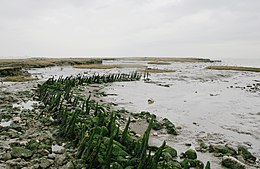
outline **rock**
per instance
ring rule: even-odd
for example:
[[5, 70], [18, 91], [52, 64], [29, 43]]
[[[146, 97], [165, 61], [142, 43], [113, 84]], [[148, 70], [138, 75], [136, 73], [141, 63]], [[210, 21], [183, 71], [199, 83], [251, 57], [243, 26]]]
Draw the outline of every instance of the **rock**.
[[52, 145], [52, 152], [56, 154], [63, 154], [65, 152], [65, 148], [62, 146], [56, 145]]
[[190, 147], [191, 145], [191, 143], [185, 143], [185, 147], [186, 146]]
[[141, 134], [135, 134], [135, 137], [140, 138], [141, 136]]
[[13, 159], [6, 161], [7, 166], [10, 168], [12, 168], [18, 164], [21, 160], [21, 158], [16, 158], [18, 159]]
[[184, 160], [180, 162], [180, 163], [182, 167], [182, 168], [187, 169], [191, 168], [190, 167], [190, 163], [188, 159], [184, 159]]
[[204, 165], [203, 162], [202, 162], [199, 160], [194, 160], [188, 159], [189, 163], [190, 163], [190, 167], [195, 167], [197, 169], [204, 169]]
[[247, 148], [243, 146], [239, 146], [238, 149], [239, 154], [241, 154], [244, 159], [248, 162], [251, 163], [255, 163], [256, 161], [256, 157], [251, 154], [247, 149]]
[[169, 146], [165, 146], [167, 147], [162, 151], [165, 152], [166, 152], [170, 154], [172, 158], [178, 157], [177, 156], [177, 151], [173, 148]]
[[245, 169], [245, 164], [243, 164], [243, 163], [239, 161], [235, 158], [231, 156], [224, 156], [222, 159], [222, 165], [228, 168], [233, 169]]
[[39, 143], [35, 140], [31, 140], [27, 143], [26, 148], [31, 150], [34, 151], [38, 149], [39, 145]]
[[159, 133], [155, 132], [154, 131], [153, 136], [158, 136], [158, 134]]
[[200, 125], [196, 122], [193, 122], [194, 125], [198, 126]]
[[3, 159], [6, 161], [11, 159], [12, 157], [10, 152], [8, 152], [4, 154]]
[[205, 143], [201, 142], [203, 143], [200, 143], [200, 147], [196, 147], [195, 150], [199, 152], [207, 152], [208, 151], [208, 147]]
[[185, 152], [185, 156], [189, 159], [197, 159], [197, 155], [195, 150], [191, 149], [190, 149]]
[[67, 160], [66, 154], [64, 154], [56, 156], [55, 161], [56, 164], [60, 166], [61, 166], [66, 163], [66, 158]]
[[153, 124], [153, 125], [152, 129], [156, 130], [160, 130], [163, 129], [163, 125], [159, 122], [156, 120], [155, 120]]
[[164, 125], [166, 129], [168, 134], [170, 134], [177, 135], [177, 131], [176, 130], [175, 125], [166, 118], [165, 117], [162, 121], [163, 123], [163, 127]]
[[155, 101], [152, 99], [148, 99], [148, 104], [153, 104]]
[[135, 119], [131, 119], [131, 123], [136, 123], [138, 121]]
[[181, 164], [174, 160], [170, 160], [172, 161], [167, 162], [165, 167], [171, 169], [182, 169]]
[[242, 155], [237, 155], [236, 158], [241, 162], [245, 164], [246, 162]]
[[16, 158], [18, 159], [14, 159], [6, 161], [7, 167], [12, 168], [10, 169], [17, 168], [21, 168], [25, 167], [28, 168], [29, 162], [26, 161], [20, 158]]
[[69, 161], [66, 165], [61, 168], [63, 169], [74, 169], [75, 167], [72, 161]]
[[47, 150], [44, 149], [40, 150], [37, 152], [43, 156], [49, 156], [47, 155], [51, 153]]
[[[7, 144], [8, 143], [2, 142], [0, 141], [0, 149], [3, 150], [8, 150], [12, 148]], [[2, 133], [1, 132], [1, 134], [2, 134]]]
[[0, 168], [3, 169], [7, 169], [9, 168], [5, 165], [7, 164], [0, 164]]
[[168, 162], [172, 161], [172, 157], [170, 153], [166, 152], [162, 152], [162, 156], [164, 161]]
[[18, 131], [17, 131], [14, 129], [9, 129], [7, 133], [8, 136], [12, 138], [19, 138], [19, 136]]
[[40, 163], [40, 167], [43, 169], [49, 168], [53, 163], [53, 161], [51, 160], [45, 159], [41, 159]]
[[208, 148], [208, 146], [203, 142], [200, 143], [200, 148], [203, 149], [207, 150]]
[[48, 157], [50, 159], [55, 159], [56, 155], [57, 154], [49, 154]]
[[13, 147], [11, 151], [11, 156], [14, 158], [29, 158], [33, 155], [32, 151], [29, 150], [22, 147]]
[[50, 151], [48, 152], [52, 152], [52, 148], [51, 145], [44, 144], [40, 144], [42, 145], [39, 145], [38, 149], [44, 149]]
[[220, 145], [210, 145], [209, 148], [209, 152], [221, 153], [223, 155], [237, 155], [237, 153], [234, 149], [227, 145], [226, 146]]
[[175, 128], [173, 127], [167, 127], [166, 129], [168, 134], [177, 135], [177, 132]]

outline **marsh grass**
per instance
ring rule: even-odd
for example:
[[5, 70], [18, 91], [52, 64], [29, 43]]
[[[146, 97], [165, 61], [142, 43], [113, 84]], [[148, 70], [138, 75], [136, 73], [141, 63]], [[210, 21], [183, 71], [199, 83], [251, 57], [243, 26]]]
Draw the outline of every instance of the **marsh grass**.
[[143, 58], [140, 58], [145, 61], [158, 62], [213, 62], [213, 61], [209, 59], [199, 58], [182, 58], [166, 57], [147, 57]]
[[157, 69], [147, 68], [149, 69], [142, 70], [140, 71], [147, 73], [167, 73], [176, 72], [176, 70], [168, 69]]
[[26, 59], [0, 59], [0, 67], [14, 67], [33, 68], [37, 68], [55, 66], [69, 65], [82, 64], [101, 64], [102, 62], [102, 60], [100, 59], [88, 58], [30, 58]]
[[8, 76], [3, 78], [3, 81], [10, 82], [24, 82], [37, 80], [39, 79], [31, 76], [26, 76], [20, 75], [18, 76]]
[[169, 62], [155, 61], [151, 62], [146, 63], [148, 64], [152, 64], [159, 65], [171, 65], [171, 63]]
[[207, 69], [216, 70], [228, 70], [241, 71], [245, 71], [256, 72], [260, 72], [260, 68], [250, 67], [233, 66], [232, 66], [208, 66]]

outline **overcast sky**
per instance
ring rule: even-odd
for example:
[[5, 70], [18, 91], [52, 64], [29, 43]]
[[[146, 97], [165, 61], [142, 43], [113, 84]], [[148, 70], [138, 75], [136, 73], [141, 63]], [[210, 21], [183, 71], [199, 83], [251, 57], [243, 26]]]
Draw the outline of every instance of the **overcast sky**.
[[260, 0], [44, 0], [40, 1], [36, 0], [0, 0], [0, 56], [152, 56], [192, 56], [213, 58], [238, 57], [260, 58]]

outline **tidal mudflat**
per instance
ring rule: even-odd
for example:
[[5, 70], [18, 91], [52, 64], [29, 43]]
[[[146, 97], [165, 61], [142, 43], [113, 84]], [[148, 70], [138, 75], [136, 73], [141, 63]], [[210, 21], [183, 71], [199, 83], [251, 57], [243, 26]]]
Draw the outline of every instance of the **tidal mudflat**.
[[[222, 168], [223, 165], [229, 168], [259, 168], [260, 140], [259, 135], [260, 111], [259, 107], [260, 87], [260, 74], [255, 72], [224, 70], [210, 70], [205, 68], [209, 66], [221, 66], [220, 62], [199, 59], [195, 60], [187, 59], [182, 60], [169, 58], [163, 59], [131, 58], [129, 59], [119, 59], [103, 60], [103, 65], [113, 65], [97, 67], [97, 63], [93, 66], [74, 66], [56, 64], [41, 68], [26, 67], [26, 73], [37, 80], [26, 82], [2, 82], [1, 87], [1, 154], [1, 167], [18, 168], [58, 168], [102, 166], [106, 166], [110, 164], [114, 167], [144, 167], [149, 164], [156, 168], [164, 167], [179, 168], [191, 167], [204, 168], [210, 162], [211, 168]], [[54, 91], [60, 91], [55, 83], [60, 84], [65, 78], [71, 76], [76, 77], [95, 77], [93, 82], [86, 80], [85, 85], [72, 85], [73, 89], [63, 88], [68, 94], [58, 96]], [[104, 132], [92, 131], [92, 126], [78, 127], [85, 125], [84, 120], [94, 119], [98, 113], [98, 119], [103, 119], [101, 123], [93, 121], [89, 122], [94, 125], [106, 126], [108, 131], [103, 127]], [[39, 93], [39, 87], [50, 78], [57, 79], [50, 87], [52, 94], [44, 92]], [[90, 116], [80, 115], [75, 122], [76, 126], [72, 125], [78, 108], [88, 113], [87, 99], [91, 96]], [[121, 138], [127, 138], [131, 140], [142, 140], [132, 146], [130, 152]], [[63, 118], [58, 112], [67, 106], [71, 112]], [[97, 102], [105, 114], [100, 114], [95, 111]], [[92, 149], [84, 149], [83, 139]], [[112, 112], [120, 112], [119, 118], [108, 113]], [[87, 135], [74, 133], [71, 131], [85, 131]], [[140, 144], [141, 149], [137, 151], [135, 146]], [[91, 133], [97, 136], [97, 140], [91, 137]], [[137, 72], [140, 79], [135, 76], [132, 72]], [[61, 131], [60, 124], [67, 129]], [[112, 121], [113, 128], [107, 126]], [[119, 152], [123, 153], [119, 157], [115, 154]], [[156, 115], [152, 125], [150, 129], [151, 121]], [[110, 74], [115, 76], [99, 77]], [[117, 130], [119, 134], [110, 134]], [[107, 139], [98, 139], [100, 135]], [[152, 72], [144, 70], [161, 70]], [[110, 147], [115, 144], [116, 150]], [[52, 101], [45, 98], [52, 97]], [[101, 154], [94, 151], [100, 150]], [[168, 64], [160, 64], [165, 61]], [[149, 139], [150, 148], [147, 143]], [[168, 147], [164, 145], [165, 140]], [[66, 101], [62, 101], [62, 96]], [[120, 129], [115, 128], [120, 125]]]

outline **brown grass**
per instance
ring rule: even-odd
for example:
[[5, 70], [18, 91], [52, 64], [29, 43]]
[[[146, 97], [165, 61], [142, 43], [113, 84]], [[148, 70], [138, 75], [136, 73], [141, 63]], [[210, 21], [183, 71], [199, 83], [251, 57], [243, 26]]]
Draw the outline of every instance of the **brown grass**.
[[71, 65], [80, 64], [101, 64], [102, 62], [102, 60], [100, 59], [86, 58], [31, 58], [27, 59], [0, 59], [0, 67], [14, 67], [33, 68], [37, 68], [53, 66]]
[[9, 71], [10, 70], [11, 71], [21, 69], [20, 67], [0, 67], [0, 71]]
[[140, 71], [145, 72], [148, 73], [146, 72], [151, 73], [165, 73], [176, 72], [176, 70], [166, 69], [155, 69], [148, 68], [148, 69], [142, 70]]
[[146, 57], [141, 59], [145, 61], [160, 62], [213, 62], [213, 61], [209, 59], [197, 58], [182, 58], [166, 57]]
[[8, 76], [4, 78], [3, 77], [3, 81], [12, 82], [23, 82], [37, 80], [39, 79], [29, 76]]
[[88, 65], [76, 65], [72, 66], [75, 68], [86, 69], [107, 69], [122, 68], [142, 68], [146, 67], [144, 65], [128, 64], [90, 64]]
[[171, 65], [171, 63], [169, 62], [155, 61], [151, 62], [148, 62], [148, 64], [152, 64], [161, 65]]
[[248, 67], [232, 66], [211, 66], [207, 67], [207, 69], [218, 70], [227, 70], [242, 71], [247, 71], [256, 72], [260, 72], [260, 68]]

